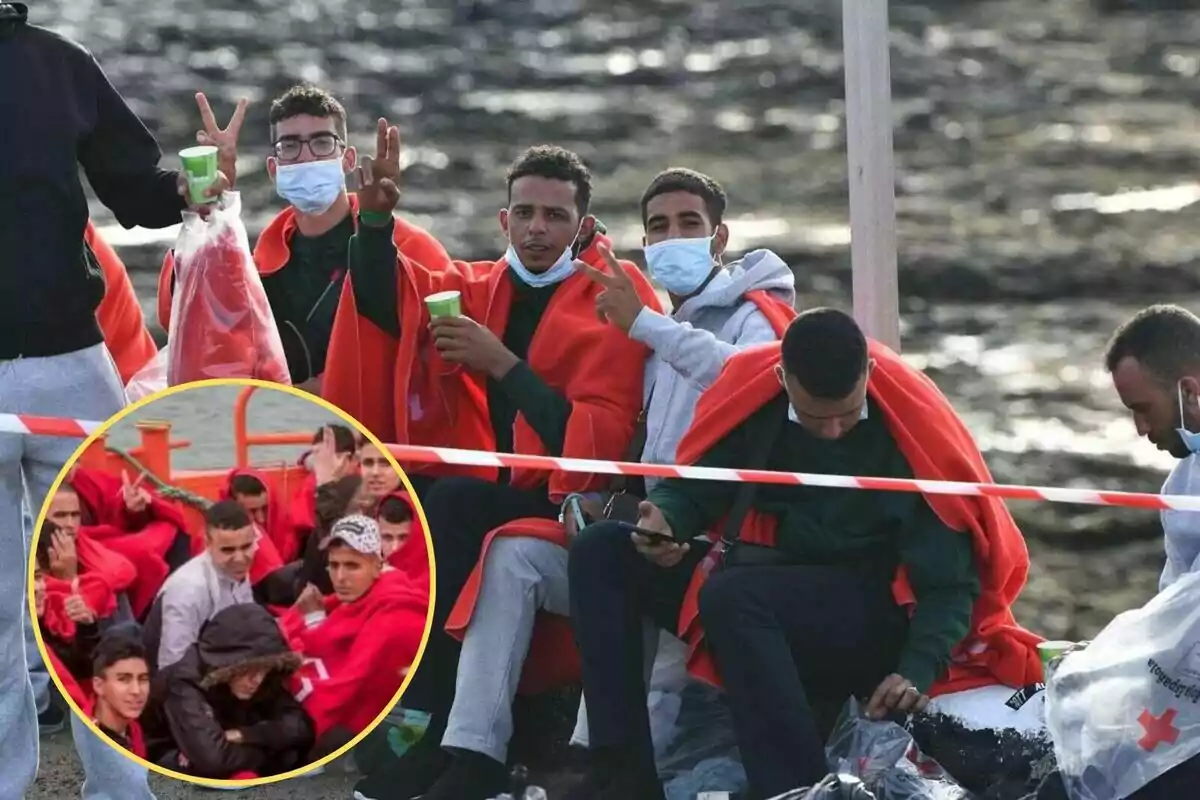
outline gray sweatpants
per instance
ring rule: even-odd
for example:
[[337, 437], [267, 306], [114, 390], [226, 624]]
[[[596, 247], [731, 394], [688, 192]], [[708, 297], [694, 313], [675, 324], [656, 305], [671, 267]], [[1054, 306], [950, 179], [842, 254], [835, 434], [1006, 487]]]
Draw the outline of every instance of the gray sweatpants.
[[[55, 478], [81, 442], [76, 439], [0, 433], [0, 754], [0, 800], [20, 800], [36, 778], [38, 759], [37, 711], [26, 658], [27, 576], [26, 543], [22, 506], [25, 500], [36, 516]], [[125, 395], [112, 360], [103, 344], [60, 356], [0, 361], [0, 413], [20, 413], [103, 421], [125, 406]], [[85, 725], [72, 718], [72, 730], [86, 776], [82, 794], [85, 800], [153, 800], [145, 770], [95, 736]]]
[[[491, 543], [484, 564], [481, 584], [472, 618], [464, 636], [457, 676], [455, 697], [441, 746], [474, 751], [504, 764], [513, 730], [512, 707], [532, 637], [536, 614], [541, 610], [569, 617], [568, 550], [537, 538], [498, 537]], [[645, 628], [646, 678], [653, 666], [659, 631], [649, 622]], [[586, 739], [586, 710], [581, 703], [577, 733]]]

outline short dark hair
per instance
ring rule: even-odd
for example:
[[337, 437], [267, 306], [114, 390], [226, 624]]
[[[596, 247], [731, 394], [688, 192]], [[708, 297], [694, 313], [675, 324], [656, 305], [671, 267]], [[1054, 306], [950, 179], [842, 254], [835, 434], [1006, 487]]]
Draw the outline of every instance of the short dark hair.
[[1144, 309], [1122, 324], [1115, 332], [1109, 342], [1105, 357], [1106, 368], [1111, 374], [1125, 358], [1133, 358], [1148, 373], [1163, 384], [1173, 384], [1200, 364], [1200, 318], [1178, 305], [1158, 304]]
[[45, 519], [40, 527], [35, 550], [36, 565], [43, 570], [49, 570], [50, 566], [49, 552], [53, 544], [53, 534], [60, 532], [60, 527], [51, 520]]
[[344, 424], [332, 423], [319, 428], [315, 433], [312, 441], [314, 445], [321, 442], [325, 428], [329, 428], [333, 434], [336, 454], [353, 454], [361, 445], [365, 438]]
[[512, 188], [515, 181], [523, 177], [533, 176], [570, 183], [574, 185], [577, 211], [581, 216], [585, 215], [590, 207], [592, 188], [592, 175], [580, 156], [562, 147], [551, 145], [536, 145], [528, 149], [513, 162], [506, 175], [509, 202], [511, 203]]
[[698, 196], [703, 200], [711, 223], [715, 226], [722, 223], [727, 203], [727, 195], [719, 183], [714, 179], [702, 173], [686, 168], [669, 168], [656, 175], [642, 196], [640, 205], [643, 227], [648, 223], [648, 202], [660, 195], [675, 192], [685, 192]]
[[100, 677], [106, 669], [121, 661], [129, 659], [139, 659], [148, 663], [145, 646], [141, 640], [123, 631], [119, 631], [103, 636], [97, 645], [93, 655], [92, 667], [94, 676]]
[[384, 498], [380, 503], [377, 516], [387, 523], [397, 524], [414, 520], [414, 513], [410, 504], [401, 497], [391, 495]]
[[866, 338], [853, 317], [846, 313], [832, 308], [814, 308], [800, 314], [791, 322], [784, 335], [781, 346], [783, 367], [786, 374], [797, 381], [803, 389], [815, 398], [825, 400], [839, 400], [848, 396], [858, 385], [866, 371], [868, 362], [868, 350]]
[[243, 495], [256, 496], [266, 493], [267, 488], [259, 478], [248, 474], [240, 473], [234, 475], [230, 481], [230, 490], [233, 495]]
[[302, 115], [335, 120], [335, 132], [345, 141], [348, 136], [347, 114], [343, 105], [330, 93], [311, 84], [303, 83], [289, 88], [285, 93], [273, 101], [269, 109], [270, 138], [273, 143], [276, 139], [276, 127], [279, 122]]
[[237, 501], [231, 499], [216, 502], [205, 511], [205, 522], [208, 529], [236, 531], [251, 525], [251, 520], [247, 512]]

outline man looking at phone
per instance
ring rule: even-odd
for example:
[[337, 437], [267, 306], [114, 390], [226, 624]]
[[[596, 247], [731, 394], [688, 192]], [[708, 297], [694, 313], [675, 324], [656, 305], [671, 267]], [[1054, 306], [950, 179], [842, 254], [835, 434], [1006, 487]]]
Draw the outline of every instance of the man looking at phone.
[[[652, 463], [674, 463], [676, 445], [689, 424], [700, 392], [715, 380], [727, 358], [744, 346], [773, 341], [793, 315], [794, 277], [788, 265], [771, 251], [757, 250], [727, 268], [721, 261], [730, 232], [723, 221], [727, 197], [716, 180], [691, 170], [670, 169], [655, 177], [641, 198], [645, 249], [651, 277], [669, 292], [675, 311], [670, 317], [646, 306], [632, 280], [606, 250], [607, 273], [581, 263], [576, 268], [602, 289], [595, 306], [611, 325], [651, 348], [643, 394], [647, 417], [641, 460]], [[512, 732], [511, 706], [524, 668], [538, 612], [568, 616], [567, 549], [552, 541], [515, 535], [494, 540], [485, 557], [474, 613], [464, 631], [455, 698], [442, 746], [457, 756], [424, 800], [486, 800], [504, 789], [507, 748]], [[555, 658], [566, 659], [574, 646], [564, 625], [560, 648], [552, 648]], [[593, 519], [603, 517], [598, 499], [585, 500], [583, 511]], [[568, 535], [576, 533], [573, 509], [563, 509]], [[508, 662], [503, 670], [496, 667], [498, 657]]]
[[[764, 798], [819, 781], [825, 774], [824, 737], [809, 700], [829, 700], [835, 711], [851, 693], [869, 697], [869, 715], [921, 710], [929, 694], [995, 683], [1021, 685], [1041, 679], [1035, 637], [1017, 627], [1009, 609], [1027, 573], [1028, 556], [1020, 534], [1000, 499], [788, 486], [667, 479], [655, 486], [639, 509], [638, 527], [671, 537], [659, 543], [604, 522], [589, 527], [574, 541], [569, 560], [572, 618], [580, 648], [593, 761], [591, 774], [570, 800], [664, 797], [655, 771], [642, 676], [642, 618], [646, 616], [695, 645], [712, 647], [715, 665], [702, 649], [692, 671], [724, 682], [753, 798]], [[970, 434], [934, 385], [887, 348], [867, 341], [852, 318], [833, 309], [814, 309], [795, 318], [780, 343], [754, 347], [731, 357], [719, 378], [697, 404], [694, 422], [678, 448], [679, 463], [745, 469], [758, 460], [770, 470], [886, 477], [991, 481]], [[716, 548], [705, 568], [694, 569], [710, 552], [707, 530], [735, 540], [728, 550]], [[713, 527], [732, 514], [729, 530]]]

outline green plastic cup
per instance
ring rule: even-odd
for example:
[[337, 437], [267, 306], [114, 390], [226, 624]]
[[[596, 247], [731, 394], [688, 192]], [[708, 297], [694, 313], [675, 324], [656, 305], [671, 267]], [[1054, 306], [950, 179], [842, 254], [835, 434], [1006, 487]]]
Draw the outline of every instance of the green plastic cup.
[[218, 202], [218, 198], [205, 196], [205, 191], [217, 181], [217, 163], [218, 147], [209, 145], [186, 148], [179, 153], [183, 168], [187, 178], [190, 201], [194, 204], [206, 204]]
[[444, 291], [424, 297], [431, 318], [444, 317], [454, 317], [461, 316], [461, 293], [457, 291]]
[[1038, 644], [1038, 651], [1044, 668], [1048, 667], [1053, 659], [1063, 655], [1076, 646], [1076, 642], [1061, 641], [1046, 641]]

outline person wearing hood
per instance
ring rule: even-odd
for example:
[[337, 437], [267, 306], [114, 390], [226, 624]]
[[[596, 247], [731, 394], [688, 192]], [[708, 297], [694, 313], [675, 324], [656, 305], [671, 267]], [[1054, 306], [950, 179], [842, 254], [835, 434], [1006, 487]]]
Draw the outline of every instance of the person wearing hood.
[[[1196, 455], [1200, 450], [1200, 318], [1180, 306], [1159, 304], [1140, 311], [1116, 330], [1107, 348], [1105, 364], [1121, 401], [1132, 414], [1138, 434], [1179, 460], [1163, 485], [1162, 493], [1174, 495], [1200, 495], [1200, 465]], [[1161, 511], [1161, 522], [1164, 532], [1165, 564], [1159, 580], [1159, 591], [1165, 589], [1185, 574], [1200, 571], [1200, 512], [1169, 510]]]
[[[370, 161], [349, 144], [347, 112], [335, 96], [313, 85], [296, 85], [272, 102], [269, 113], [272, 154], [267, 158], [267, 169], [277, 193], [289, 205], [261, 232], [253, 254], [282, 341], [292, 385], [320, 394], [334, 324], [345, 294], [353, 294], [354, 307], [384, 332], [396, 330], [396, 249], [399, 245], [433, 268], [450, 260], [445, 251], [425, 230], [392, 215], [392, 206], [382, 207], [347, 191], [346, 175]], [[168, 330], [175, 282], [173, 252], [166, 253], [158, 284], [158, 321]]]
[[256, 552], [250, 574], [251, 585], [256, 586], [267, 576], [294, 558], [300, 547], [296, 541], [295, 530], [284, 503], [275, 496], [265, 475], [257, 470], [246, 468], [234, 468], [229, 473], [220, 493], [220, 500], [234, 500], [246, 511], [258, 533]]
[[430, 576], [428, 538], [418, 518], [414, 504], [407, 492], [397, 491], [386, 497], [380, 502], [376, 519], [380, 529], [383, 553], [389, 568], [404, 572], [414, 587], [428, 591]]
[[287, 772], [306, 765], [314, 739], [313, 722], [287, 686], [291, 676], [300, 666], [303, 658], [289, 648], [274, 617], [256, 604], [239, 604], [220, 611], [204, 626], [199, 638], [177, 662], [159, 672], [154, 679], [144, 725], [150, 759], [161, 766], [203, 778], [224, 779], [248, 773], [261, 777]]
[[[595, 310], [615, 328], [651, 349], [644, 376], [645, 440], [639, 457], [646, 463], [674, 464], [678, 441], [690, 425], [699, 395], [717, 378], [727, 358], [745, 347], [777, 340], [795, 312], [794, 276], [789, 266], [771, 251], [757, 250], [726, 268], [721, 262], [730, 234], [724, 222], [727, 194], [710, 176], [686, 169], [669, 169], [654, 177], [641, 199], [645, 252], [651, 278], [669, 293], [675, 312], [669, 316], [647, 305], [630, 279], [607, 254], [610, 269], [605, 273], [581, 263], [577, 268], [601, 289]], [[573, 660], [574, 646], [567, 620], [569, 614], [566, 542], [514, 534], [491, 542], [481, 563], [481, 580], [470, 585], [477, 593], [464, 592], [447, 628], [463, 639], [455, 699], [442, 745], [457, 757], [426, 796], [430, 800], [485, 800], [504, 789], [508, 740], [512, 733], [511, 704], [519, 688], [539, 613], [557, 615], [560, 620], [540, 626], [542, 636], [557, 634], [555, 647], [539, 644], [527, 668], [556, 670], [538, 659]], [[582, 503], [583, 514], [596, 520], [603, 516], [599, 495], [590, 495]], [[495, 669], [500, 653], [508, 659], [505, 669]], [[576, 526], [564, 516], [568, 538]]]
[[333, 591], [327, 598], [314, 586], [307, 587], [295, 604], [279, 621], [291, 646], [304, 657], [304, 668], [293, 678], [292, 689], [314, 722], [317, 744], [313, 752], [315, 758], [334, 751], [371, 725], [393, 700], [416, 657], [424, 635], [429, 606], [428, 589], [412, 586], [405, 575], [397, 570], [385, 572], [378, 526], [372, 518], [354, 513], [335, 522], [324, 544]]

